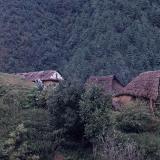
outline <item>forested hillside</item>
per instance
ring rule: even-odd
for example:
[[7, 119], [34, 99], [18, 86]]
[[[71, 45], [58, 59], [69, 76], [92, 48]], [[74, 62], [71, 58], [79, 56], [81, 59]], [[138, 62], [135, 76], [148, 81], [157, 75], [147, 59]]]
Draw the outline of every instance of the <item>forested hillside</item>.
[[160, 12], [160, 2], [157, 0], [75, 0], [23, 0], [0, 0], [0, 70], [4, 72], [17, 72], [47, 69], [57, 69], [67, 78], [71, 76], [82, 80], [92, 74], [102, 75], [109, 74], [115, 74], [122, 80], [126, 82], [138, 73], [145, 70], [149, 70], [160, 69]]

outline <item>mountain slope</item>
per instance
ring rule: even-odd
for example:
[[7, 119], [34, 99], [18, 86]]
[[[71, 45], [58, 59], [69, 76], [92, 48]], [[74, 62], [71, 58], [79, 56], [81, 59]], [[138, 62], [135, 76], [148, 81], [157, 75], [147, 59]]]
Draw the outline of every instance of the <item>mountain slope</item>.
[[66, 78], [73, 77], [83, 80], [91, 74], [105, 75], [103, 74], [115, 74], [122, 80], [126, 82], [141, 71], [160, 69], [160, 49], [159, 45], [160, 37], [160, 25], [159, 21], [160, 17], [159, 1], [141, 0], [130, 1], [128, 0], [104, 0], [100, 1], [96, 0], [67, 0], [45, 0], [47, 1], [37, 0], [21, 1], [15, 0], [11, 1], [7, 0], [0, 0], [0, 10], [1, 14], [0, 19], [0, 63], [1, 71], [14, 72], [37, 70], [51, 69], [51, 68], [60, 70]]

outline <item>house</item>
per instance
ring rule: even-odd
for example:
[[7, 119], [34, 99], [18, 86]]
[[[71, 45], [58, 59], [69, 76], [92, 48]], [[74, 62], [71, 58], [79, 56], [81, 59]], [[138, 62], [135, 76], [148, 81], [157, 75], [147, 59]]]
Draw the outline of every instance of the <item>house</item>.
[[20, 76], [25, 79], [33, 82], [41, 81], [45, 87], [52, 86], [50, 85], [55, 86], [58, 84], [59, 84], [59, 82], [63, 80], [63, 78], [57, 71], [53, 70], [47, 70], [45, 71], [30, 72], [22, 73], [17, 73], [16, 75]]
[[86, 85], [87, 87], [95, 85], [98, 86], [102, 87], [107, 94], [112, 94], [110, 95], [118, 94], [124, 87], [121, 83], [116, 77], [115, 75], [112, 75], [108, 76], [93, 76], [89, 77], [89, 78], [86, 83]]
[[113, 97], [113, 102], [116, 104], [122, 105], [126, 105], [130, 103], [130, 102], [134, 102], [137, 99], [141, 99], [149, 103], [151, 111], [153, 111], [155, 106], [158, 104], [160, 104], [160, 92], [159, 88], [160, 84], [160, 70], [156, 71], [151, 71], [145, 72], [140, 74], [135, 78], [122, 90], [117, 95]]

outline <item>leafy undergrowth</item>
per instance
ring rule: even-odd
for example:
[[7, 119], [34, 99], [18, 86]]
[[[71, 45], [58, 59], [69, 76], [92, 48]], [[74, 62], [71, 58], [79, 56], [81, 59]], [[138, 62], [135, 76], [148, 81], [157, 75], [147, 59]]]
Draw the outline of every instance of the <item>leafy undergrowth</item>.
[[[137, 157], [131, 159], [138, 160], [159, 160], [160, 156], [160, 122], [159, 124], [160, 114], [158, 107], [155, 116], [150, 113], [148, 104], [138, 102], [123, 108], [119, 111], [113, 111], [111, 107], [110, 95], [106, 97], [101, 90], [94, 88], [89, 93], [88, 91], [82, 95], [83, 91], [81, 91], [79, 87], [64, 85], [57, 90], [50, 93], [46, 91], [39, 92], [32, 83], [23, 80], [13, 75], [0, 74], [0, 139], [0, 159], [11, 160], [51, 160], [56, 152], [63, 156], [65, 160], [90, 160], [94, 159], [99, 160], [124, 160], [122, 159], [129, 160], [130, 157]], [[79, 123], [83, 120], [83, 124]], [[99, 159], [93, 157], [97, 157], [98, 155]]]
[[150, 113], [149, 106], [144, 103], [136, 102], [138, 103], [133, 104], [127, 108], [122, 109], [122, 110], [117, 118], [117, 128], [120, 134], [120, 135], [124, 135], [128, 137], [128, 139], [132, 139], [136, 143], [139, 148], [138, 150], [143, 154], [144, 158], [144, 159], [151, 160], [158, 160], [160, 157], [160, 135], [159, 137], [160, 129], [160, 121], [159, 112], [157, 109], [154, 117], [151, 111]]
[[[42, 150], [41, 146], [45, 147], [41, 133], [44, 132], [47, 125], [47, 111], [43, 109], [34, 107], [30, 102], [32, 97], [37, 90], [35, 86], [32, 82], [26, 81], [14, 75], [0, 73], [0, 138], [0, 159], [2, 159], [6, 156], [10, 159], [16, 159], [25, 156], [26, 152], [28, 152], [28, 147], [31, 153], [34, 152], [35, 154], [37, 149]], [[50, 148], [49, 143], [45, 143], [49, 146]], [[40, 145], [41, 142], [44, 145]]]
[[17, 124], [20, 120], [21, 122], [21, 117], [22, 105], [27, 98], [29, 93], [34, 89], [34, 85], [32, 82], [26, 81], [17, 76], [8, 74], [0, 73], [0, 133], [1, 141], [3, 138], [8, 132], [9, 131], [14, 128], [15, 124]]
[[88, 149], [76, 148], [72, 149], [74, 148], [70, 149], [66, 149], [60, 153], [64, 156], [64, 159], [67, 160], [93, 160], [93, 156], [91, 151], [86, 150]]

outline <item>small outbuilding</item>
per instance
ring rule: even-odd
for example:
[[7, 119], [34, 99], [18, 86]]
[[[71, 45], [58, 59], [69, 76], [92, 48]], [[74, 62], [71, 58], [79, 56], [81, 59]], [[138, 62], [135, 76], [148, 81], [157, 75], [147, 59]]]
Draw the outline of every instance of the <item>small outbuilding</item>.
[[63, 78], [57, 71], [53, 70], [47, 70], [45, 71], [30, 72], [22, 73], [17, 73], [16, 75], [20, 76], [25, 79], [33, 82], [41, 81], [45, 87], [52, 86], [50, 85], [55, 86], [58, 84], [59, 84], [59, 82], [63, 80]]
[[137, 99], [140, 99], [146, 101], [150, 106], [151, 111], [154, 111], [154, 108], [155, 106], [160, 104], [160, 70], [156, 71], [151, 71], [145, 72], [140, 74], [135, 78], [120, 92], [113, 97], [113, 100], [114, 104], [125, 105], [130, 104], [128, 103], [133, 102]]
[[95, 85], [98, 86], [102, 87], [107, 94], [111, 94], [112, 95], [120, 93], [121, 91], [124, 87], [122, 83], [117, 79], [115, 75], [110, 75], [108, 76], [90, 76], [86, 83], [86, 85], [87, 87]]

